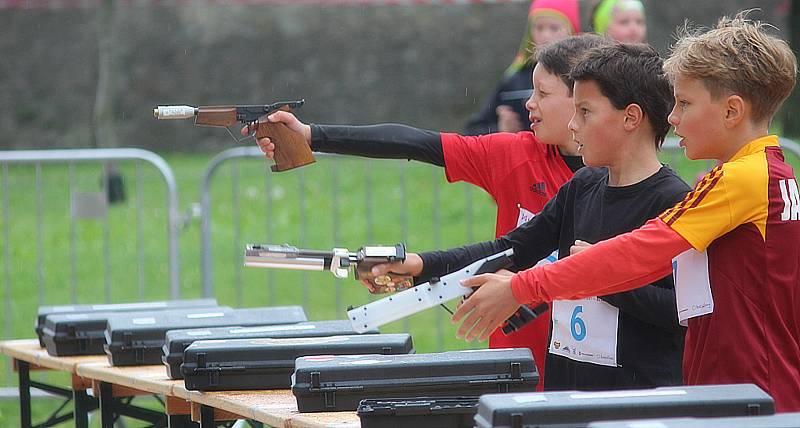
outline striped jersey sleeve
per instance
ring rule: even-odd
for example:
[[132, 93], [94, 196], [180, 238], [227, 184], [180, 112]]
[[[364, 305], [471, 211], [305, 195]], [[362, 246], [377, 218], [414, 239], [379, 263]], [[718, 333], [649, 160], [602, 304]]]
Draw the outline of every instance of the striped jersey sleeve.
[[755, 223], [764, 238], [767, 218], [767, 206], [768, 176], [765, 157], [749, 156], [740, 160], [726, 163], [713, 169], [700, 180], [692, 191], [679, 203], [658, 216], [665, 224], [677, 232], [698, 251], [703, 251], [717, 238], [746, 223]]

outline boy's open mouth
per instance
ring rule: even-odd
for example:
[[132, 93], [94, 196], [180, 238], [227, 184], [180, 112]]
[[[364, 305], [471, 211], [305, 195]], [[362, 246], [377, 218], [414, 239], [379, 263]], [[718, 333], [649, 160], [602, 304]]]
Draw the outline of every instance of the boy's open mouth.
[[682, 136], [682, 135], [675, 133], [675, 136], [679, 138], [679, 147], [685, 147], [684, 140], [685, 142], [685, 137]]

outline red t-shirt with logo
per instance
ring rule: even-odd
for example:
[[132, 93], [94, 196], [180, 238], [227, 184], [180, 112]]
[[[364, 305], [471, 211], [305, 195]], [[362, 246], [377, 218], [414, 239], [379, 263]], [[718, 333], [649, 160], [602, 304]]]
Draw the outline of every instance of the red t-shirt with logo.
[[[558, 189], [572, 177], [573, 173], [564, 161], [556, 147], [542, 143], [529, 130], [517, 133], [499, 133], [476, 136], [465, 136], [449, 133], [441, 133], [441, 139], [445, 162], [445, 172], [449, 182], [463, 181], [479, 186], [493, 198], [497, 206], [496, 237], [501, 236], [517, 227], [521, 212], [539, 213], [547, 202], [557, 193]], [[526, 347], [532, 350], [540, 377], [537, 389], [541, 390], [544, 383], [544, 364], [548, 343], [550, 316], [549, 311], [519, 330], [507, 336], [497, 329], [489, 338], [490, 348]]]

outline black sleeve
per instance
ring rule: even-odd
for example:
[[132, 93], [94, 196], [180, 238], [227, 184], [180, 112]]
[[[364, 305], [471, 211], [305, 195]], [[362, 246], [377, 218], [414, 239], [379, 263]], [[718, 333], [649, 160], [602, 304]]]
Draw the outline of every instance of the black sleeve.
[[[649, 285], [631, 291], [604, 296], [600, 298], [639, 320], [662, 328], [666, 330], [681, 330], [685, 328], [679, 324], [677, 311], [677, 307], [673, 276], [669, 275]], [[667, 198], [664, 206], [669, 207], [682, 200], [689, 190], [688, 185], [680, 181], [680, 188], [674, 194]]]
[[420, 253], [423, 263], [423, 272], [415, 279], [417, 283], [426, 282], [432, 277], [439, 277], [458, 270], [477, 260], [510, 248], [514, 248], [514, 255], [512, 259], [515, 265], [513, 270], [521, 270], [532, 266], [558, 248], [558, 244], [565, 200], [568, 196], [568, 183], [561, 188], [556, 196], [547, 203], [541, 213], [505, 235], [495, 240], [473, 244], [442, 251], [435, 251]]
[[311, 124], [311, 147], [313, 151], [352, 155], [375, 158], [400, 159], [415, 160], [443, 167], [445, 165], [440, 133], [399, 124], [384, 124], [361, 126], [317, 125]]
[[604, 296], [600, 298], [639, 320], [662, 328], [666, 330], [680, 330], [684, 328], [679, 323], [678, 319], [676, 297], [674, 287], [673, 277], [670, 275], [654, 283], [631, 291]]

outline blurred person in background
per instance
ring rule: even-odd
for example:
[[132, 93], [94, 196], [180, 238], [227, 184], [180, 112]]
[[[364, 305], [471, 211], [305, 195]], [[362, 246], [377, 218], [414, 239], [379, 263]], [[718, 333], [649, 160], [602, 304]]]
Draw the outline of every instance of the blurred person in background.
[[647, 33], [644, 4], [639, 0], [601, 0], [594, 8], [592, 16], [592, 24], [594, 31], [598, 34], [606, 36], [613, 40], [624, 43], [646, 43]]
[[527, 25], [517, 54], [513, 62], [505, 71], [501, 81], [483, 108], [472, 116], [466, 126], [465, 135], [479, 135], [497, 132], [517, 132], [530, 129], [530, 121], [524, 104], [530, 95], [532, 88], [531, 75], [535, 65], [532, 55], [534, 48], [543, 47], [553, 42], [561, 40], [580, 31], [580, 25], [578, 4], [577, 0], [534, 0], [530, 5]]

